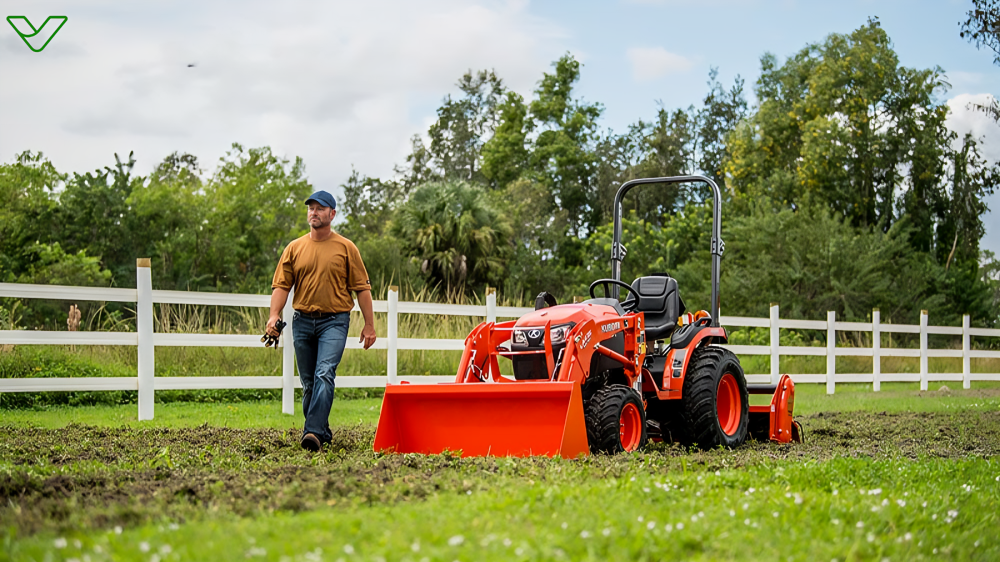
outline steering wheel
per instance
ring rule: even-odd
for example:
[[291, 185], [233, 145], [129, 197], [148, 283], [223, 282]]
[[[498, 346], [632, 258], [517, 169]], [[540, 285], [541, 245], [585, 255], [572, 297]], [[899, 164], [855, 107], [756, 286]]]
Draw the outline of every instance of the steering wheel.
[[604, 298], [613, 298], [618, 301], [618, 296], [612, 296], [612, 286], [616, 286], [625, 289], [634, 299], [629, 308], [625, 308], [623, 302], [625, 301], [620, 301], [627, 312], [634, 312], [638, 306], [640, 295], [629, 285], [621, 281], [614, 279], [607, 278], [595, 280], [589, 287], [589, 293], [592, 298], [600, 298], [595, 293], [595, 289], [599, 286], [604, 288]]

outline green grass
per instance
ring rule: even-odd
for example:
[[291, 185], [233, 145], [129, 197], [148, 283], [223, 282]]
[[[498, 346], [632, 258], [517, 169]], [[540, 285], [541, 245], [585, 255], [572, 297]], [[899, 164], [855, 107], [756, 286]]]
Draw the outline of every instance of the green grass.
[[[283, 429], [302, 426], [301, 402], [295, 402], [295, 415], [281, 414], [281, 401], [257, 401], [234, 403], [206, 403], [174, 402], [155, 405], [153, 420], [141, 422], [137, 421], [138, 410], [136, 405], [54, 406], [35, 409], [0, 409], [0, 424], [19, 425], [43, 428], [57, 428], [75, 424], [115, 427], [135, 426], [139, 427], [177, 428], [194, 427], [204, 424], [214, 427], [244, 428], [272, 428]], [[358, 424], [372, 424], [377, 421], [381, 399], [370, 398], [351, 400], [335, 400], [330, 417], [331, 426]]]
[[[281, 560], [424, 560], [709, 560], [722, 559], [767, 560], [995, 560], [1000, 554], [997, 507], [1000, 467], [995, 461], [973, 459], [948, 462], [932, 459], [916, 464], [903, 460], [839, 459], [822, 464], [782, 463], [742, 470], [663, 472], [637, 465], [616, 476], [600, 480], [580, 473], [556, 482], [525, 482], [509, 489], [483, 486], [489, 475], [479, 473], [466, 490], [436, 494], [423, 501], [390, 506], [331, 505], [303, 514], [280, 512], [256, 518], [220, 518], [177, 525], [166, 521], [126, 529], [116, 528], [88, 533], [56, 533], [8, 543], [8, 554], [19, 560], [69, 559], [112, 560], [194, 560], [258, 559]], [[567, 461], [554, 461], [554, 466], [577, 472]]]
[[[70, 423], [113, 427], [127, 426], [175, 428], [194, 427], [205, 424], [215, 427], [248, 428], [277, 428], [302, 427], [301, 402], [296, 399], [294, 416], [281, 414], [281, 401], [264, 400], [233, 403], [168, 402], [155, 404], [155, 420], [137, 422], [137, 404], [81, 406], [56, 405], [29, 409], [0, 409], [0, 423], [45, 428], [64, 427]], [[838, 384], [835, 395], [827, 395], [825, 385], [804, 383], [796, 386], [795, 414], [802, 416], [831, 411], [838, 412], [863, 411], [874, 412], [944, 412], [964, 409], [979, 410], [1000, 410], [1000, 382], [977, 382], [971, 390], [962, 390], [960, 384], [946, 390], [919, 391], [917, 383], [885, 383], [879, 393], [872, 392], [870, 385], [856, 384]], [[336, 399], [331, 412], [330, 425], [373, 424], [377, 423], [381, 402], [380, 398]], [[752, 403], [766, 403], [770, 397], [752, 396]]]

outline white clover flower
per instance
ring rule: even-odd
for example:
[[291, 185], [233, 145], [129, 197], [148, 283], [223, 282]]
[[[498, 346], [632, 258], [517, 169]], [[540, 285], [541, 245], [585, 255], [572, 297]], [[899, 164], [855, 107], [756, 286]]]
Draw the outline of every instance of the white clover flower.
[[344, 553], [349, 555], [354, 554], [355, 551], [353, 546], [350, 544], [345, 544], [343, 548]]
[[874, 542], [875, 538], [875, 535], [871, 533], [866, 534], [866, 538], [867, 542], [871, 543]]
[[644, 517], [640, 515], [640, 516], [637, 517], [637, 521], [639, 522], [643, 522], [644, 521]]
[[602, 535], [606, 537], [610, 535], [611, 534], [611, 530], [610, 528], [606, 528], [602, 530]]
[[734, 517], [736, 513], [735, 512], [734, 510], [730, 509], [729, 512], [730, 517]]
[[750, 524], [750, 520], [748, 518], [744, 520], [744, 524], [747, 526], [751, 525]]
[[672, 532], [673, 528], [673, 525], [668, 523], [668, 524], [665, 525], [664, 530], [668, 532]]
[[512, 543], [510, 539], [508, 538], [504, 538], [503, 541], [504, 546], [506, 547], [510, 547]]
[[54, 547], [58, 549], [62, 549], [66, 547], [68, 543], [66, 539], [61, 537], [57, 538], [53, 541]]
[[690, 519], [693, 522], [697, 522], [698, 518], [698, 516], [696, 515], [692, 515]]
[[899, 507], [905, 507], [906, 503], [906, 501], [905, 500], [897, 499], [896, 502]]
[[856, 524], [856, 528], [862, 528], [864, 527], [864, 523], [862, 521], [858, 521]]
[[420, 544], [417, 540], [411, 544], [411, 551], [415, 552], [419, 552], [420, 548]]
[[680, 530], [684, 529], [684, 525], [682, 522], [678, 522], [676, 526], [677, 529]]
[[773, 512], [772, 514], [774, 518], [775, 518], [779, 517], [779, 513], [777, 512]]
[[139, 543], [139, 548], [141, 552], [147, 552], [150, 550], [150, 546], [148, 542], [143, 541]]
[[869, 490], [868, 493], [870, 495], [880, 495], [882, 491], [882, 489], [880, 488], [875, 488], [877, 489]]
[[122, 527], [120, 526], [115, 526], [114, 529], [114, 533], [118, 535], [121, 535], [123, 531]]
[[656, 524], [654, 521], [651, 521], [647, 523], [646, 527], [649, 531], [650, 530], [654, 529]]
[[904, 540], [907, 541], [908, 541], [912, 540], [913, 536], [912, 533], [907, 532], [904, 536]]
[[565, 530], [568, 526], [568, 524], [567, 522], [563, 522], [561, 525], [561, 528]]
[[457, 546], [461, 545], [464, 541], [464, 536], [460, 535], [456, 535], [449, 538], [448, 542], [449, 546]]
[[591, 535], [589, 531], [585, 530], [584, 530], [580, 532], [580, 537], [584, 539], [586, 539], [590, 537]]
[[799, 505], [803, 503], [803, 500], [801, 496], [797, 493], [795, 494], [794, 495], [794, 504]]
[[832, 519], [831, 523], [835, 525], [840, 525], [841, 521], [840, 520], [835, 518], [836, 519]]

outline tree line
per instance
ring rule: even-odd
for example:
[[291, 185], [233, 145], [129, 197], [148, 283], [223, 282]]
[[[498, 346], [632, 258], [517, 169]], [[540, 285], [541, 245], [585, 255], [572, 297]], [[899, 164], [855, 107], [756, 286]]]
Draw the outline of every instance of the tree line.
[[[723, 188], [723, 224], [722, 309], [725, 314], [766, 316], [769, 302], [780, 301], [784, 314], [816, 318], [833, 309], [841, 319], [862, 320], [876, 307], [895, 322], [915, 321], [921, 309], [928, 309], [938, 323], [956, 323], [967, 312], [979, 326], [1000, 322], [1000, 262], [979, 247], [984, 231], [985, 196], [995, 189], [999, 168], [982, 157], [977, 138], [960, 138], [945, 127], [948, 106], [938, 101], [947, 88], [943, 70], [903, 67], [876, 19], [849, 34], [832, 34], [781, 61], [765, 53], [750, 106], [742, 78], [724, 86], [713, 68], [700, 106], [661, 109], [620, 133], [600, 128], [603, 106], [575, 96], [582, 65], [568, 54], [553, 63], [526, 100], [492, 71], [469, 71], [457, 81], [458, 94], [445, 96], [426, 135], [414, 135], [410, 153], [389, 178], [374, 178], [356, 170], [341, 186], [339, 230], [358, 244], [377, 290], [394, 283], [411, 292], [451, 299], [496, 286], [506, 298], [528, 303], [543, 289], [563, 300], [586, 294], [590, 281], [609, 275], [612, 200], [619, 184], [637, 177], [705, 174]], [[96, 172], [63, 174], [39, 153], [24, 152], [0, 170], [0, 280], [37, 283], [134, 286], [135, 257], [152, 256], [155, 286], [166, 289], [267, 293], [274, 265], [285, 244], [306, 232], [301, 201], [312, 191], [302, 162], [236, 144], [209, 174], [191, 154], [172, 154], [145, 177], [134, 174], [132, 156]], [[693, 308], [708, 308], [709, 280], [710, 193], [694, 184], [671, 189], [637, 188], [625, 200], [623, 279], [663, 271], [677, 278], [685, 301]]]

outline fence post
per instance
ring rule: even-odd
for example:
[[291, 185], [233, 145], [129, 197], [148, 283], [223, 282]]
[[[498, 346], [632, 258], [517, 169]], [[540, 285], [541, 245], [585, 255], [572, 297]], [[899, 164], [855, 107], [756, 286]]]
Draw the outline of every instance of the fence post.
[[881, 373], [880, 354], [881, 349], [880, 332], [880, 312], [878, 308], [874, 308], [872, 314], [872, 323], [873, 327], [872, 332], [873, 364], [873, 391], [877, 392], [880, 391], [880, 377]]
[[835, 327], [836, 315], [835, 311], [828, 311], [827, 320], [827, 369], [826, 384], [827, 394], [835, 394], [836, 357], [836, 332]]
[[928, 310], [921, 310], [920, 321], [920, 331], [919, 335], [920, 351], [920, 390], [924, 391], [928, 390], [928, 358], [927, 354], [928, 342], [927, 330], [928, 320]]
[[286, 324], [284, 330], [284, 336], [281, 340], [282, 350], [282, 414], [294, 415], [294, 389], [295, 365], [294, 344], [292, 327], [294, 312], [293, 307], [294, 287], [289, 292], [286, 302], [282, 311], [282, 317]]
[[496, 323], [497, 316], [496, 307], [496, 292], [495, 288], [488, 288], [486, 290], [486, 318], [487, 322]]
[[779, 348], [780, 344], [779, 317], [779, 303], [771, 303], [770, 308], [770, 337], [771, 359], [770, 363], [771, 369], [771, 384], [778, 384], [780, 377], [780, 357]]
[[971, 349], [970, 326], [970, 316], [966, 313], [963, 317], [963, 338], [962, 342], [963, 356], [963, 389], [970, 389], [971, 385], [971, 368], [970, 353]]
[[392, 384], [397, 384], [397, 343], [398, 321], [398, 286], [390, 286], [388, 290], [387, 346], [387, 383]]
[[153, 321], [153, 311], [151, 277], [151, 258], [137, 258], [137, 306], [136, 310], [137, 334], [138, 416], [139, 421], [150, 420], [154, 419], [154, 379], [155, 371], [153, 334], [154, 330]]

